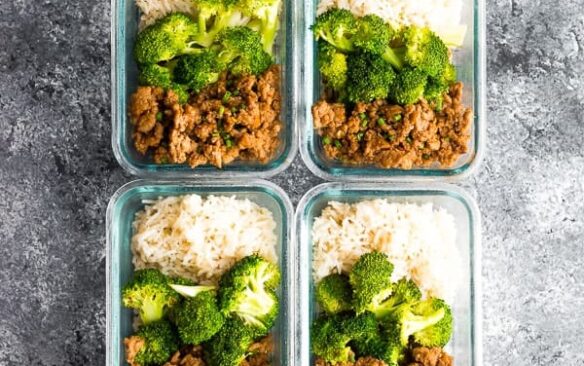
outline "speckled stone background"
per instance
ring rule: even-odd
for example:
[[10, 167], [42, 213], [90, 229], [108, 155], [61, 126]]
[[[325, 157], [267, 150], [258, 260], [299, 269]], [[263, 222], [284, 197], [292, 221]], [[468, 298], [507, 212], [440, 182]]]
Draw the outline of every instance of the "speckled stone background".
[[[58, 0], [1, 0], [0, 5], [0, 315], [0, 365], [101, 365], [105, 364], [105, 212], [108, 199], [118, 187], [131, 179], [117, 164], [110, 149], [110, 85], [109, 2]], [[483, 216], [484, 352], [485, 365], [584, 365], [584, 89], [584, 0], [493, 0], [488, 2], [488, 155], [477, 176], [463, 183], [479, 201]], [[307, 189], [320, 182], [297, 159], [290, 169], [273, 180], [288, 191], [295, 203]]]

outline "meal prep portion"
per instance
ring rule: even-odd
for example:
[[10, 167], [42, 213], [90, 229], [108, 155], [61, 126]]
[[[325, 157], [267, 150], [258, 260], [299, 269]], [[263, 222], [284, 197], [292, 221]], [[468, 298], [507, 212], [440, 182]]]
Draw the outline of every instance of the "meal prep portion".
[[313, 274], [318, 313], [311, 327], [311, 348], [317, 366], [374, 366], [451, 366], [454, 359], [443, 350], [451, 338], [454, 327], [451, 306], [461, 274], [461, 265], [456, 243], [456, 229], [453, 216], [444, 210], [435, 208], [431, 205], [391, 203], [383, 198], [352, 203], [330, 202], [319, 217], [315, 218], [312, 230], [313, 252]]
[[[453, 167], [462, 155], [468, 152], [474, 111], [463, 104], [463, 83], [457, 80], [456, 66], [451, 62], [455, 46], [461, 46], [466, 29], [459, 25], [459, 19], [448, 28], [441, 28], [430, 20], [460, 17], [461, 6], [447, 2], [440, 6], [417, 7], [406, 1], [334, 1], [322, 0], [319, 5], [320, 13], [312, 27], [318, 50], [318, 65], [324, 85], [323, 95], [312, 107], [313, 123], [324, 153], [331, 160], [351, 165], [372, 165], [383, 168], [409, 169], [434, 166]], [[438, 28], [446, 31], [447, 35], [436, 33]]]
[[270, 333], [277, 320], [280, 306], [279, 291], [281, 274], [277, 264], [275, 222], [270, 211], [248, 200], [242, 200], [232, 197], [187, 195], [179, 197], [169, 197], [146, 203], [146, 209], [137, 213], [133, 226], [132, 251], [135, 270], [133, 277], [122, 289], [122, 302], [127, 308], [134, 309], [136, 314], [135, 333], [124, 340], [127, 363], [132, 366], [267, 366], [272, 364], [274, 342]]
[[139, 68], [139, 87], [129, 100], [129, 119], [133, 129], [132, 137], [137, 153], [151, 156], [156, 164], [187, 164], [193, 167], [210, 164], [220, 168], [238, 159], [266, 163], [272, 159], [280, 147], [281, 73], [280, 65], [276, 64], [273, 51], [279, 25], [282, 0], [158, 0], [152, 1], [136, 0], [141, 13], [141, 22], [134, 49], [134, 56]]

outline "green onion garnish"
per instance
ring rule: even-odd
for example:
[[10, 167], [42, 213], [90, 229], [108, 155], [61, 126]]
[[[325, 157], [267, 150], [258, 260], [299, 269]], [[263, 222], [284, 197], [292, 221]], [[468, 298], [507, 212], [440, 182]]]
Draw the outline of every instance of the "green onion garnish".
[[322, 139], [322, 143], [325, 145], [327, 145], [331, 143], [331, 141], [330, 137], [326, 136]]
[[377, 121], [377, 123], [380, 127], [385, 125], [386, 123], [384, 119], [383, 118], [379, 118]]
[[223, 104], [224, 103], [227, 103], [231, 97], [231, 93], [230, 91], [226, 91], [222, 99]]

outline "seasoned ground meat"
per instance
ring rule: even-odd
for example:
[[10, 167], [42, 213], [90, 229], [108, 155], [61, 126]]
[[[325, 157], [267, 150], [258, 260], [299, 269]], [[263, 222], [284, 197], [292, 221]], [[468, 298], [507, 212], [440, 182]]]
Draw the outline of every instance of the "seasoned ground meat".
[[411, 354], [410, 356], [411, 360], [408, 366], [453, 366], [453, 361], [452, 356], [443, 351], [443, 349], [438, 347], [432, 348], [420, 347], [416, 347], [411, 350]]
[[[361, 357], [357, 359], [355, 363], [349, 362], [343, 362], [334, 364], [334, 366], [386, 366], [388, 365], [384, 361], [368, 356], [366, 357]], [[315, 366], [333, 366], [325, 361], [321, 358], [317, 358], [315, 361]]]
[[375, 165], [385, 168], [411, 169], [417, 167], [427, 167], [437, 163], [444, 167], [453, 166], [460, 156], [467, 152], [473, 117], [472, 109], [465, 107], [462, 103], [463, 84], [459, 82], [453, 85], [444, 97], [443, 109], [439, 112], [424, 100], [409, 106], [392, 105], [381, 99], [368, 104], [358, 102], [348, 114], [343, 103], [330, 103], [325, 100], [320, 100], [312, 108], [315, 129], [322, 138], [323, 149], [327, 158], [341, 161], [348, 164]]
[[134, 361], [136, 356], [141, 349], [144, 345], [144, 339], [140, 337], [136, 336], [130, 336], [132, 337], [125, 338], [124, 341], [125, 350], [126, 358], [127, 363], [132, 366], [139, 366]]
[[280, 145], [281, 124], [279, 117], [281, 108], [280, 85], [280, 66], [274, 65], [258, 77], [254, 76], [232, 77], [223, 72], [218, 82], [206, 87], [198, 94], [192, 96], [187, 104], [179, 105], [177, 96], [171, 91], [165, 92], [161, 88], [141, 87], [131, 96], [129, 116], [134, 128], [133, 139], [136, 150], [142, 154], [152, 152], [154, 161], [160, 164], [173, 163], [178, 164], [187, 163], [193, 168], [207, 163], [220, 168], [236, 159], [257, 161], [266, 164], [274, 155]]
[[187, 346], [182, 349], [174, 354], [169, 361], [162, 366], [205, 366], [205, 362], [203, 360], [203, 350], [201, 346]]

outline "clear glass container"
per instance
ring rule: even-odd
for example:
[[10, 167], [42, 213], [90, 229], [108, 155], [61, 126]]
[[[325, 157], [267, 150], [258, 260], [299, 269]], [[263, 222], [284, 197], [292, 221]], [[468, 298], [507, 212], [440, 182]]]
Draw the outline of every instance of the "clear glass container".
[[299, 100], [299, 120], [300, 150], [303, 160], [311, 171], [319, 177], [327, 180], [358, 181], [385, 181], [446, 180], [460, 179], [468, 176], [474, 171], [484, 155], [485, 143], [485, 71], [485, 13], [483, 0], [464, 0], [462, 23], [468, 27], [463, 46], [455, 51], [453, 61], [457, 68], [458, 79], [464, 83], [463, 103], [474, 108], [474, 119], [468, 153], [462, 155], [452, 168], [429, 167], [408, 170], [400, 169], [386, 169], [373, 166], [347, 165], [327, 159], [324, 154], [320, 139], [314, 130], [311, 108], [321, 95], [322, 85], [317, 63], [315, 42], [310, 27], [314, 22], [318, 0], [306, 0], [304, 4], [304, 16], [298, 26], [298, 37], [304, 44], [300, 48], [302, 64], [302, 70], [299, 83], [303, 88], [302, 96]]
[[133, 221], [136, 213], [144, 207], [143, 201], [161, 197], [194, 194], [205, 196], [212, 194], [234, 196], [248, 199], [270, 210], [277, 224], [278, 245], [277, 250], [282, 277], [282, 283], [278, 294], [281, 304], [279, 317], [272, 332], [275, 342], [274, 365], [293, 365], [292, 356], [295, 334], [295, 324], [293, 320], [295, 261], [292, 230], [294, 226], [293, 207], [286, 193], [274, 184], [262, 180], [236, 181], [203, 181], [194, 183], [182, 181], [139, 181], [126, 184], [116, 192], [109, 203], [107, 214], [107, 262], [106, 269], [107, 281], [106, 354], [107, 366], [117, 366], [126, 365], [123, 343], [123, 339], [132, 333], [133, 312], [121, 305], [121, 290], [131, 277], [133, 271], [132, 258], [130, 247]]
[[366, 199], [385, 198], [393, 202], [424, 203], [431, 203], [436, 207], [444, 208], [454, 217], [457, 230], [457, 246], [463, 263], [461, 284], [458, 288], [455, 301], [451, 304], [454, 318], [454, 329], [453, 336], [446, 349], [454, 358], [454, 364], [458, 366], [482, 366], [481, 314], [480, 215], [475, 201], [460, 188], [445, 184], [431, 184], [421, 185], [411, 184], [378, 186], [380, 185], [352, 183], [325, 183], [314, 188], [305, 194], [299, 203], [296, 212], [296, 227], [299, 257], [297, 273], [298, 277], [295, 291], [301, 295], [303, 300], [298, 306], [296, 320], [298, 327], [297, 333], [299, 337], [296, 351], [297, 359], [296, 364], [305, 366], [313, 365], [310, 349], [310, 325], [317, 314], [314, 292], [312, 261], [312, 244], [311, 233], [314, 219], [319, 216], [329, 201], [354, 202]]
[[272, 176], [284, 170], [292, 161], [298, 149], [297, 126], [297, 76], [298, 54], [296, 50], [297, 39], [292, 36], [296, 33], [297, 1], [283, 0], [284, 5], [281, 12], [281, 27], [275, 42], [274, 54], [277, 62], [282, 65], [281, 84], [282, 109], [280, 117], [282, 122], [281, 145], [274, 158], [266, 164], [249, 161], [236, 161], [220, 169], [210, 165], [201, 166], [194, 169], [184, 164], [155, 164], [150, 156], [143, 156], [135, 150], [132, 139], [132, 127], [127, 118], [129, 99], [137, 87], [138, 69], [133, 57], [133, 48], [138, 29], [139, 13], [134, 0], [112, 0], [112, 71], [112, 144], [115, 157], [123, 168], [130, 173], [142, 177], [155, 178], [216, 177], [225, 178], [246, 177], [263, 178]]

